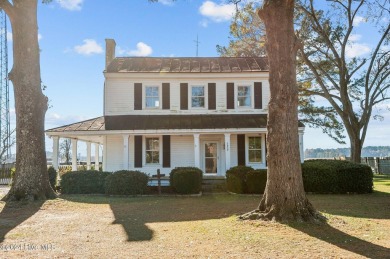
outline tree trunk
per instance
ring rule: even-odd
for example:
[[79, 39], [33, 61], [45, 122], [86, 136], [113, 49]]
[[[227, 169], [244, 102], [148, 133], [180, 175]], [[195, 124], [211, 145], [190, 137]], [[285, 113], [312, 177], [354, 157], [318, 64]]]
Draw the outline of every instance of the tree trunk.
[[304, 191], [300, 161], [298, 133], [298, 91], [296, 83], [296, 55], [297, 49], [293, 25], [294, 0], [265, 0], [263, 5], [258, 14], [265, 23], [267, 43], [266, 47], [270, 66], [269, 77], [271, 96], [269, 104], [269, 110], [267, 128], [267, 150], [268, 168], [267, 183], [264, 195], [257, 210], [248, 213], [241, 216], [242, 219], [261, 219], [281, 221], [295, 220], [302, 221], [311, 221], [320, 217], [308, 200]]
[[37, 19], [37, 0], [13, 0], [13, 5], [10, 12], [7, 13], [10, 19], [13, 33], [13, 56], [14, 64], [9, 76], [14, 88], [16, 119], [16, 170], [10, 191], [4, 199], [7, 200], [31, 200], [51, 198], [56, 196], [49, 183], [46, 161], [44, 130], [44, 120], [47, 107], [47, 98], [43, 94], [41, 88], [40, 68]]
[[360, 138], [359, 137], [359, 133], [358, 135], [350, 136], [349, 135], [350, 141], [351, 157], [351, 161], [357, 163], [361, 163], [362, 144], [362, 142]]

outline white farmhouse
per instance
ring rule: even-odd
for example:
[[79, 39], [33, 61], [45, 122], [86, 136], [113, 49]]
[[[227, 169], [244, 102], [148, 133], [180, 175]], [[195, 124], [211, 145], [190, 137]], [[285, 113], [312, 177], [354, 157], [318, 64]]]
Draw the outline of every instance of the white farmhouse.
[[[266, 140], [267, 106], [270, 94], [268, 79], [268, 66], [266, 58], [197, 58], [115, 57], [115, 40], [106, 39], [106, 59], [104, 93], [104, 116], [48, 130], [46, 134], [53, 138], [53, 165], [58, 168], [58, 138], [71, 138], [73, 146], [73, 170], [76, 170], [77, 141], [87, 141], [87, 165], [91, 164], [91, 142], [103, 146], [103, 171], [114, 171], [123, 169], [138, 170], [150, 174], [155, 174], [157, 169], [167, 176], [173, 168], [183, 166], [193, 166], [202, 169], [204, 176], [224, 176], [227, 169], [237, 165], [246, 165], [256, 168], [266, 168]], [[303, 162], [303, 139], [304, 125], [300, 123], [299, 134], [301, 159]], [[95, 157], [99, 157], [98, 148]]]

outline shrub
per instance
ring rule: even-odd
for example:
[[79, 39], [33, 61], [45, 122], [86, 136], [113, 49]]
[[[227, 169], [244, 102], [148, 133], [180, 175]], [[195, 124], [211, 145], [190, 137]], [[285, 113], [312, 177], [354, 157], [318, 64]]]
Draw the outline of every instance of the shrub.
[[74, 171], [68, 172], [62, 175], [61, 180], [61, 192], [65, 194], [104, 194], [105, 192], [104, 188], [105, 178], [111, 173], [107, 172], [103, 172], [95, 171], [89, 170], [91, 171]]
[[235, 166], [226, 171], [226, 175], [227, 187], [228, 191], [236, 193], [245, 193], [246, 191], [246, 180], [247, 174], [249, 171], [253, 171], [253, 167], [241, 166]]
[[111, 174], [106, 178], [105, 187], [105, 193], [111, 195], [130, 195], [145, 194], [149, 188], [147, 186], [149, 178], [145, 173], [138, 171], [119, 170]]
[[52, 188], [54, 190], [56, 189], [57, 181], [57, 172], [54, 168], [54, 166], [53, 168], [52, 166], [48, 168], [48, 171], [49, 181]]
[[170, 176], [170, 184], [174, 191], [181, 194], [186, 194], [199, 193], [201, 190], [202, 180], [202, 176], [203, 172], [198, 168], [192, 167], [176, 167], [171, 171]]
[[258, 170], [253, 170], [248, 172], [246, 176], [246, 182], [245, 180], [246, 186], [246, 193], [257, 194], [264, 193], [264, 191], [266, 186], [267, 178], [267, 170], [265, 169], [256, 169]]
[[332, 160], [307, 160], [302, 166], [302, 170], [304, 186], [306, 192], [327, 193], [371, 193], [373, 190], [373, 174], [371, 168], [366, 165], [354, 163], [348, 161]]

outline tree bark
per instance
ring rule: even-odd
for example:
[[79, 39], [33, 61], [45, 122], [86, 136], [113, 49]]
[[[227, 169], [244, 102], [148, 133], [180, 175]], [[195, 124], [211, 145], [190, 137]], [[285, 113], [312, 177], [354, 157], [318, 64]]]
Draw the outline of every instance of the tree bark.
[[54, 198], [55, 194], [49, 183], [46, 161], [44, 130], [44, 120], [47, 107], [47, 97], [43, 95], [41, 87], [39, 51], [38, 40], [37, 13], [37, 0], [13, 0], [12, 5], [5, 9], [10, 19], [13, 33], [13, 56], [14, 64], [9, 76], [14, 88], [16, 119], [16, 170], [10, 191], [4, 199], [7, 200], [33, 200], [50, 198]]
[[298, 89], [296, 83], [296, 62], [297, 44], [294, 33], [293, 22], [294, 0], [265, 0], [263, 5], [258, 14], [265, 24], [267, 41], [266, 46], [270, 67], [269, 71], [270, 95], [269, 110], [267, 128], [267, 151], [268, 171], [266, 188], [258, 209], [241, 216], [242, 219], [261, 219], [281, 221], [295, 220], [300, 221], [312, 221], [318, 219], [319, 215], [306, 197], [303, 185], [299, 151], [298, 130]]

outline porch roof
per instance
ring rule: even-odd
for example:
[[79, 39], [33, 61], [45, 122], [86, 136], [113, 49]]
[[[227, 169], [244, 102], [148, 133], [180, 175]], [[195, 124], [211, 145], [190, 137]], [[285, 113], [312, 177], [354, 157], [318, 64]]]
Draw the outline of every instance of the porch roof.
[[[184, 130], [189, 129], [217, 129], [266, 128], [267, 122], [267, 114], [224, 114], [222, 115], [124, 115], [100, 117], [67, 125], [47, 130], [45, 131], [48, 133], [75, 132], [76, 131], [80, 132], [93, 131], [98, 132], [114, 130], [166, 130], [175, 129]], [[304, 127], [303, 123], [299, 122], [299, 127]]]

